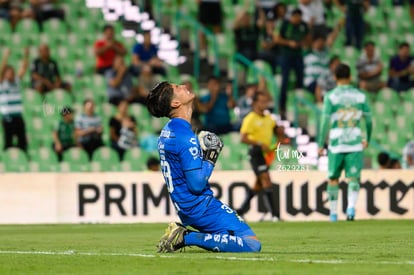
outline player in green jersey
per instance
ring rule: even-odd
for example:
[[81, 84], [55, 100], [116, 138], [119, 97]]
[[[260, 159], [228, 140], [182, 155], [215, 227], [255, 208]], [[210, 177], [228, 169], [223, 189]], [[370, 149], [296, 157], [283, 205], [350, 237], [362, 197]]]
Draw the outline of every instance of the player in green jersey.
[[[327, 188], [330, 211], [330, 221], [337, 221], [338, 180], [343, 169], [344, 170], [348, 185], [348, 193], [347, 220], [354, 220], [355, 214], [355, 207], [360, 186], [360, 176], [363, 165], [363, 149], [367, 147], [370, 140], [372, 129], [372, 125], [370, 109], [366, 95], [361, 91], [350, 85], [351, 81], [350, 66], [343, 64], [339, 64], [335, 70], [335, 78], [338, 86], [332, 90], [325, 96], [322, 114], [322, 122], [318, 142], [320, 156], [323, 152], [323, 146], [329, 128], [328, 163], [328, 176], [329, 180]], [[361, 121], [364, 116], [365, 120], [367, 133], [365, 141], [362, 136]]]

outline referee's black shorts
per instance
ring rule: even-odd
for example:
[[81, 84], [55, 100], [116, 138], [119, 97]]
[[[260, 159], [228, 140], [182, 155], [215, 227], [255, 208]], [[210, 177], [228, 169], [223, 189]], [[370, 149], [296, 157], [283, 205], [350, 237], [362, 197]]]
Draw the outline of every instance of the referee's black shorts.
[[262, 150], [263, 149], [259, 146], [251, 146], [249, 150], [250, 162], [253, 170], [257, 177], [260, 174], [268, 171], [269, 169], [268, 164], [267, 166]]

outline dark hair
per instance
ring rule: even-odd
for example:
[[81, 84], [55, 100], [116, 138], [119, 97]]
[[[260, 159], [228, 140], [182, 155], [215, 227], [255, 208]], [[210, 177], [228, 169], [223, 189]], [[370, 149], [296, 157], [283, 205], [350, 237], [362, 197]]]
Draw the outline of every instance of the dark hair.
[[149, 30], [144, 30], [143, 29], [142, 34], [149, 34], [152, 32]]
[[312, 42], [316, 42], [314, 41], [321, 39], [326, 40], [326, 36], [322, 34], [317, 33], [319, 34], [315, 34], [312, 39]]
[[399, 49], [403, 48], [404, 47], [408, 47], [409, 49], [410, 45], [408, 42], [403, 42], [399, 45]]
[[295, 8], [292, 12], [291, 14], [292, 16], [295, 15], [302, 15], [302, 12], [300, 8]]
[[70, 114], [74, 112], [72, 108], [68, 106], [64, 106], [60, 112], [61, 116], [66, 116], [64, 115]]
[[109, 29], [112, 29], [113, 31], [114, 27], [113, 26], [109, 24], [105, 24], [103, 28], [103, 32], [104, 32]]
[[384, 152], [380, 152], [382, 153], [379, 153], [377, 157], [377, 162], [378, 160], [379, 165], [384, 166], [388, 166], [390, 161], [390, 157], [388, 153]]
[[348, 65], [341, 63], [335, 68], [335, 77], [338, 79], [346, 79], [350, 78], [351, 75], [350, 68]]
[[338, 55], [333, 55], [329, 60], [329, 66], [332, 65], [335, 61], [340, 59]]
[[88, 98], [83, 101], [83, 105], [85, 105], [90, 102], [93, 103], [94, 103], [93, 99], [89, 98]]
[[159, 165], [160, 163], [159, 159], [153, 156], [151, 158], [150, 156], [146, 163], [148, 170], [151, 166], [155, 165]]
[[218, 82], [220, 81], [219, 78], [213, 75], [212, 75], [208, 77], [207, 82], [212, 81], [210, 80], [214, 80]]
[[265, 96], [266, 94], [264, 92], [260, 91], [256, 91], [253, 95], [252, 100], [253, 102], [257, 102], [260, 96]]
[[372, 41], [367, 41], [366, 43], [365, 41], [364, 47], [371, 46], [375, 46], [375, 43]]
[[169, 117], [171, 110], [171, 101], [173, 97], [174, 91], [171, 84], [166, 81], [162, 81], [164, 82], [157, 83], [150, 91], [147, 97], [146, 104], [149, 111], [153, 116], [158, 117]]

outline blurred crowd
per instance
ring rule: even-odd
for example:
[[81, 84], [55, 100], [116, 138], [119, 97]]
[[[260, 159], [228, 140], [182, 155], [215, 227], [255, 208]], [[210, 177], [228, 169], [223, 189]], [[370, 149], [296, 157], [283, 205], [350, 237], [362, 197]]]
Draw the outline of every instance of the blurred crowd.
[[[414, 87], [414, 62], [409, 43], [403, 41], [395, 50], [395, 55], [388, 60], [381, 60], [375, 41], [364, 40], [365, 31], [364, 16], [372, 6], [378, 5], [378, 1], [326, 0], [298, 0], [295, 8], [280, 1], [256, 1], [256, 8], [253, 12], [246, 9], [239, 10], [233, 23], [236, 50], [251, 60], [265, 60], [274, 74], [281, 73], [279, 112], [281, 117], [285, 118], [290, 79], [293, 71], [295, 78], [295, 88], [303, 88], [315, 96], [317, 102], [322, 102], [324, 94], [335, 86], [333, 71], [342, 60], [330, 51], [340, 32], [344, 31], [346, 37], [344, 47], [353, 47], [361, 53], [355, 68], [357, 72], [356, 85], [370, 93], [375, 93], [388, 86], [400, 94]], [[66, 106], [60, 110], [61, 118], [53, 132], [53, 149], [61, 161], [64, 151], [75, 146], [83, 148], [91, 159], [95, 150], [103, 145], [112, 146], [122, 160], [127, 149], [140, 146], [138, 128], [141, 119], [129, 114], [129, 104], [144, 104], [149, 90], [156, 82], [167, 77], [167, 67], [158, 56], [158, 46], [152, 43], [150, 30], [142, 31], [143, 40], [129, 49], [119, 41], [113, 25], [105, 25], [102, 29], [102, 35], [93, 45], [96, 62], [94, 73], [105, 78], [107, 101], [118, 109], [109, 122], [110, 144], [104, 144], [102, 137], [104, 129], [102, 119], [95, 111], [95, 102], [91, 99], [85, 99], [82, 112], [75, 115], [72, 106]], [[8, 64], [11, 49], [4, 50], [0, 71], [0, 103], [5, 149], [16, 146], [27, 152], [27, 142], [21, 95], [24, 91], [20, 84], [28, 69], [31, 88], [42, 95], [61, 89], [74, 96], [73, 84], [61, 78], [59, 60], [51, 56], [49, 45], [41, 43], [38, 47], [38, 56], [30, 57], [28, 49], [12, 49], [12, 51], [24, 51], [21, 67], [15, 70], [16, 64]], [[193, 120], [194, 130], [208, 130], [220, 135], [239, 130], [242, 119], [251, 109], [253, 95], [255, 91], [265, 92], [271, 112], [273, 100], [264, 80], [259, 77], [258, 81], [241, 87], [240, 98], [235, 98], [230, 80], [210, 75], [205, 87], [205, 93], [199, 94], [195, 102]], [[15, 1], [0, 0], [0, 18], [9, 21], [13, 31], [18, 31], [19, 20], [31, 18], [41, 31], [43, 22], [51, 18], [65, 19], [65, 12], [59, 5], [59, 1], [47, 0]], [[198, 21], [216, 33], [223, 33], [223, 19], [221, 0], [200, 0]], [[327, 24], [326, 14], [334, 5], [344, 12], [332, 28]], [[201, 36], [200, 52], [202, 57], [206, 55], [207, 41]], [[195, 82], [185, 80], [182, 84], [194, 91]], [[387, 81], [383, 81], [384, 62], [388, 63]], [[414, 21], [414, 1], [410, 1], [410, 11]], [[404, 1], [393, 0], [393, 5], [402, 5]], [[381, 166], [390, 166], [381, 156]], [[14, 136], [18, 142], [13, 143]]]

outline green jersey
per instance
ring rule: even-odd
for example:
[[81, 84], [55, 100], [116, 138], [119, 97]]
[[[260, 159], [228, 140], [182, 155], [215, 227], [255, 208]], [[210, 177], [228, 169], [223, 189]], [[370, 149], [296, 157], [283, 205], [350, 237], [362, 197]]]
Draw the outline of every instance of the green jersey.
[[74, 122], [68, 123], [62, 120], [60, 121], [59, 121], [55, 129], [57, 132], [58, 137], [63, 146], [70, 146], [75, 144], [74, 137], [74, 130], [75, 132]]
[[324, 104], [322, 114], [322, 124], [318, 142], [320, 148], [322, 147], [325, 139], [328, 128], [329, 128], [329, 149], [331, 153], [342, 153], [362, 151], [363, 150], [362, 141], [362, 136], [361, 121], [363, 117], [365, 118], [367, 133], [367, 140], [369, 143], [372, 127], [371, 114], [369, 105], [365, 94], [356, 88], [349, 85], [339, 85], [328, 93], [324, 99]]

